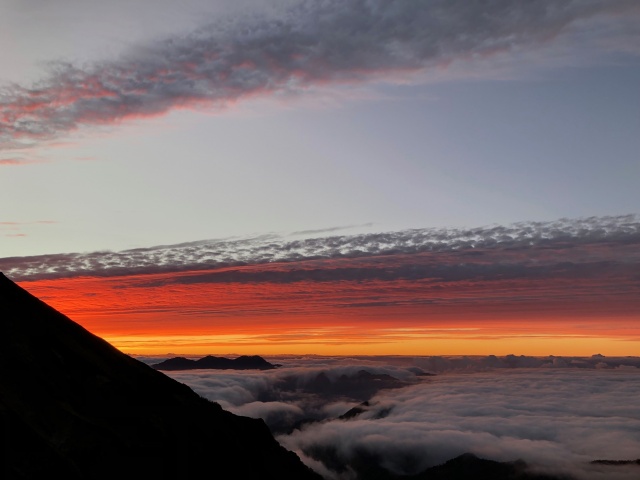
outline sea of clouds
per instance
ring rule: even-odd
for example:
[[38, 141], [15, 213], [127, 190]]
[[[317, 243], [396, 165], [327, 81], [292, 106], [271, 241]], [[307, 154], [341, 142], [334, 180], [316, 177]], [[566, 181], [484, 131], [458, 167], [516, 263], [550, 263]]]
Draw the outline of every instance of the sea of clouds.
[[[214, 370], [167, 372], [169, 376], [192, 387], [196, 392], [237, 414], [264, 419], [285, 447], [295, 452], [310, 466], [327, 478], [339, 480], [355, 478], [349, 464], [364, 456], [375, 459], [385, 468], [400, 475], [416, 473], [467, 452], [496, 461], [525, 460], [533, 469], [588, 480], [630, 480], [639, 478], [640, 467], [636, 465], [601, 465], [589, 463], [595, 460], [629, 460], [640, 457], [640, 357], [613, 358], [595, 355], [589, 358], [567, 357], [368, 357], [364, 358], [290, 357], [268, 358], [281, 367], [268, 371], [232, 371]], [[323, 394], [315, 388], [320, 373], [332, 382], [347, 378], [352, 379], [353, 390]], [[371, 373], [370, 383], [389, 388], [363, 390], [356, 376], [363, 371]], [[362, 412], [349, 418], [338, 418], [358, 405]], [[364, 391], [369, 393], [368, 405], [362, 405]], [[397, 379], [397, 383], [388, 383], [386, 375]], [[332, 460], [329, 466], [326, 461], [329, 453]]]

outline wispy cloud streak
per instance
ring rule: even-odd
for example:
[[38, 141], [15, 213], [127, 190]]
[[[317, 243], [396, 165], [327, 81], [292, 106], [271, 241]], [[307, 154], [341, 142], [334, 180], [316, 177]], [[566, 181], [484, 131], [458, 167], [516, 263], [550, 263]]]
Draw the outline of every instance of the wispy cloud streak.
[[[26, 227], [37, 225], [50, 225], [58, 223], [56, 221], [48, 220], [39, 220], [37, 221], [27, 222], [5, 221], [0, 221], [0, 234], [9, 237], [25, 237], [26, 235], [22, 230]], [[0, 161], [0, 165], [2, 164]]]
[[110, 124], [126, 119], [163, 114], [173, 109], [198, 106], [217, 107], [252, 96], [279, 93], [325, 82], [356, 82], [400, 72], [415, 71], [461, 59], [482, 57], [524, 46], [536, 45], [555, 37], [579, 21], [602, 15], [638, 12], [637, 3], [632, 0], [597, 0], [579, 1], [557, 0], [542, 2], [498, 0], [470, 3], [463, 0], [425, 0], [407, 1], [365, 0], [349, 2], [330, 0], [325, 2], [303, 1], [274, 18], [254, 17], [231, 19], [201, 28], [193, 33], [134, 48], [119, 59], [85, 65], [55, 63], [46, 77], [32, 86], [9, 85], [0, 94], [0, 148], [11, 149], [26, 147], [70, 133], [82, 126]]

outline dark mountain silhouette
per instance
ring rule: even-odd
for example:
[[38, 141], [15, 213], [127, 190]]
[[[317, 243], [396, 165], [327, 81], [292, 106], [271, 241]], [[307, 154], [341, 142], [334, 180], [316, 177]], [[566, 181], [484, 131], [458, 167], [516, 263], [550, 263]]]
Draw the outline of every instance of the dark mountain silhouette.
[[[352, 408], [343, 414], [338, 417], [338, 419], [343, 420], [350, 420], [356, 418], [362, 414], [370, 410], [373, 405], [369, 401], [365, 401], [359, 405]], [[391, 408], [385, 408], [379, 410], [374, 416], [368, 417], [373, 420], [384, 418], [388, 416], [391, 412]]]
[[635, 465], [640, 466], [640, 459], [632, 460], [613, 460], [599, 459], [590, 462], [591, 464], [606, 465], [612, 466]]
[[371, 405], [369, 401], [366, 401], [361, 403], [361, 404], [350, 409], [346, 412], [338, 417], [338, 419], [343, 420], [349, 420], [355, 418], [361, 414], [368, 410]]
[[480, 458], [468, 452], [441, 465], [430, 468], [416, 476], [399, 477], [405, 480], [571, 480], [572, 477], [533, 473], [529, 470], [527, 464], [521, 460], [510, 462], [499, 462]]
[[[359, 480], [576, 480], [571, 477], [560, 475], [540, 474], [532, 472], [527, 464], [521, 460], [510, 462], [499, 462], [480, 458], [470, 453], [463, 454], [444, 463], [430, 468], [413, 475], [397, 475], [382, 466], [383, 462], [379, 455], [363, 450], [354, 453], [346, 465], [337, 448], [320, 448], [316, 446], [309, 449], [307, 453], [317, 460], [321, 461], [330, 469], [339, 473], [351, 472]], [[408, 469], [414, 468], [416, 459], [409, 456], [402, 459]]]
[[158, 371], [124, 354], [36, 298], [0, 273], [0, 474], [0, 478], [30, 479], [41, 478], [90, 479], [135, 478], [185, 479], [198, 478], [243, 479], [321, 479], [301, 463], [298, 457], [278, 444], [262, 421], [233, 415]]
[[277, 368], [275, 365], [270, 363], [263, 358], [257, 355], [255, 356], [241, 356], [235, 359], [229, 359], [224, 357], [206, 356], [197, 360], [188, 359], [184, 357], [175, 357], [153, 365], [151, 366], [156, 369], [168, 371], [200, 369], [230, 369], [243, 370], [252, 369], [265, 370]]

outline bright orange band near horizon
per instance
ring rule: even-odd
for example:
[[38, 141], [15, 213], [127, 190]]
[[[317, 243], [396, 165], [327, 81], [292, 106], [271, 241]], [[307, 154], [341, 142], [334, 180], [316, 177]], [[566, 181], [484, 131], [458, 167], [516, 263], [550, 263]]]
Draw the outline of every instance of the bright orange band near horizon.
[[[322, 276], [314, 263], [257, 265], [224, 269], [106, 277], [80, 277], [19, 282], [22, 287], [125, 352], [132, 354], [272, 354], [387, 355], [504, 355], [508, 354], [585, 356], [599, 353], [610, 356], [638, 355], [640, 351], [640, 287], [629, 279], [629, 273], [612, 272], [580, 278], [570, 275], [512, 278], [395, 278], [376, 273], [365, 278], [341, 278], [331, 274], [338, 268], [371, 268], [372, 260], [322, 261]], [[433, 260], [413, 255], [409, 260], [415, 264]]]

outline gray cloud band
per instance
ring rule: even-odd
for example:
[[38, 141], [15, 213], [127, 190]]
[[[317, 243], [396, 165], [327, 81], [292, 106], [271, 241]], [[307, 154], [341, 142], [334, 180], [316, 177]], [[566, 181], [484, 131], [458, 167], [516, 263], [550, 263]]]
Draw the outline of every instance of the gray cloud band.
[[[290, 241], [283, 237], [273, 235], [244, 239], [214, 240], [113, 252], [74, 253], [0, 258], [0, 270], [16, 281], [83, 276], [109, 276], [207, 270], [254, 265], [316, 261], [312, 268], [305, 268], [304, 272], [286, 271], [204, 273], [200, 276], [174, 281], [195, 282], [237, 281], [288, 282], [296, 281], [304, 273], [304, 279], [316, 281], [373, 279], [422, 278], [433, 276], [452, 279], [477, 275], [519, 276], [525, 267], [530, 274], [546, 275], [563, 271], [568, 275], [586, 275], [592, 270], [619, 266], [631, 268], [638, 263], [637, 253], [640, 242], [640, 219], [636, 214], [611, 217], [594, 217], [579, 219], [564, 219], [553, 222], [524, 222], [506, 226], [494, 226], [465, 229], [417, 229], [393, 232], [321, 237]], [[396, 258], [429, 253], [443, 254], [432, 262], [426, 261], [420, 264], [392, 260], [380, 265], [331, 265], [331, 272], [327, 271], [322, 261]], [[526, 261], [536, 251], [536, 263]], [[511, 264], [504, 264], [506, 254], [512, 260]]]
[[400, 71], [415, 71], [461, 58], [484, 56], [518, 47], [544, 42], [563, 32], [573, 23], [599, 15], [618, 14], [629, 9], [638, 12], [637, 3], [632, 0], [551, 0], [546, 2], [499, 0], [471, 3], [464, 0], [354, 1], [329, 0], [323, 2], [303, 1], [274, 18], [249, 17], [222, 22], [202, 28], [190, 34], [135, 48], [117, 60], [82, 66], [65, 63], [54, 64], [47, 77], [30, 87], [15, 85], [6, 87], [0, 94], [0, 148], [11, 149], [28, 147], [66, 134], [82, 126], [109, 124], [126, 118], [162, 114], [176, 107], [202, 105], [212, 107], [253, 95], [287, 91], [321, 82], [351, 82]]

